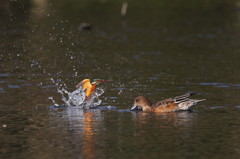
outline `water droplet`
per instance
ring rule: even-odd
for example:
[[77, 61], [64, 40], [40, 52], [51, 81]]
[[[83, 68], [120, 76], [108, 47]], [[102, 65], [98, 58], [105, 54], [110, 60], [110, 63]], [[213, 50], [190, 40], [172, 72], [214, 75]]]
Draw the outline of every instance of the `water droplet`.
[[52, 96], [48, 97], [48, 99], [52, 101], [54, 105], [54, 106], [58, 106], [60, 105], [56, 103]]
[[[100, 88], [97, 88], [95, 92], [90, 96], [90, 99], [86, 100], [85, 94], [85, 90], [84, 90], [80, 88], [72, 92], [67, 91], [65, 88], [67, 87], [66, 84], [63, 84], [57, 85], [57, 84], [52, 77], [51, 79], [52, 81], [57, 87], [58, 85], [57, 91], [57, 92], [61, 94], [62, 98], [62, 100], [65, 104], [67, 106], [72, 106], [80, 108], [88, 109], [90, 108], [94, 108], [101, 104], [102, 100], [101, 101], [98, 97], [102, 95], [104, 92], [104, 90]], [[57, 104], [52, 97], [49, 97], [50, 101], [51, 99], [53, 103], [55, 106]]]

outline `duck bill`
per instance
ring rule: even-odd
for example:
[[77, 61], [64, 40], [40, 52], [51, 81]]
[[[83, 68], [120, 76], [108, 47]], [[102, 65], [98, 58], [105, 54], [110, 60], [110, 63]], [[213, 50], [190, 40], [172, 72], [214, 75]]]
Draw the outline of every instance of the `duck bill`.
[[141, 111], [142, 110], [141, 107], [137, 106], [134, 105], [130, 110], [133, 111]]

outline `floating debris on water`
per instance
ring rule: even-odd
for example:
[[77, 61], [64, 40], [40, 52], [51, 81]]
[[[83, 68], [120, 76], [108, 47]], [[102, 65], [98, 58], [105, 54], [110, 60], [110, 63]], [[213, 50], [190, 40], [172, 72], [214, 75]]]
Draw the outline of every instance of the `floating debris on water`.
[[93, 27], [89, 24], [84, 22], [85, 23], [81, 23], [78, 27], [78, 31], [87, 30], [91, 30], [92, 28]]

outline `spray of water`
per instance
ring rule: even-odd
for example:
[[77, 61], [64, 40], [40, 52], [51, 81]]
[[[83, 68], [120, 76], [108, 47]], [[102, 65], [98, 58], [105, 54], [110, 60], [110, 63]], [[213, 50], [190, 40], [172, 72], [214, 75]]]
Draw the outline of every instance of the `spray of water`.
[[[53, 83], [57, 86], [57, 92], [61, 94], [62, 98], [62, 100], [64, 103], [64, 105], [68, 106], [77, 107], [81, 108], [86, 109], [94, 108], [101, 104], [102, 100], [99, 99], [99, 95], [100, 97], [104, 92], [104, 90], [100, 88], [96, 88], [95, 92], [90, 96], [90, 99], [86, 100], [85, 93], [85, 92], [82, 88], [78, 88], [78, 89], [72, 92], [70, 92], [65, 89], [67, 87], [64, 85], [60, 85], [57, 83], [52, 79], [51, 79]], [[53, 98], [54, 97], [49, 97], [49, 99], [53, 102], [54, 106], [59, 106], [59, 104], [57, 104]]]

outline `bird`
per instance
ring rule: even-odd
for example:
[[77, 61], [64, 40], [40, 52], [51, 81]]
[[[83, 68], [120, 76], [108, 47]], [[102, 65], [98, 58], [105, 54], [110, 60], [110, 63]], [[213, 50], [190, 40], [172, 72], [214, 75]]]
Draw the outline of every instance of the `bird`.
[[93, 94], [97, 87], [97, 85], [101, 83], [102, 82], [107, 82], [108, 80], [93, 79], [92, 81], [89, 79], [85, 79], [81, 81], [81, 82], [76, 85], [76, 87], [77, 89], [82, 88], [85, 92], [86, 101], [87, 100], [89, 100], [91, 95]]
[[189, 97], [195, 94], [197, 94], [193, 92], [189, 92], [180, 96], [175, 96], [177, 97], [165, 99], [156, 103], [157, 104], [152, 105], [151, 101], [146, 97], [142, 96], [139, 96], [135, 98], [133, 107], [130, 109], [131, 111], [136, 110], [146, 112], [157, 112], [161, 113], [174, 112], [182, 110], [188, 110], [193, 106], [202, 101], [207, 100], [205, 99], [199, 99], [201, 100], [194, 99], [190, 99]]

